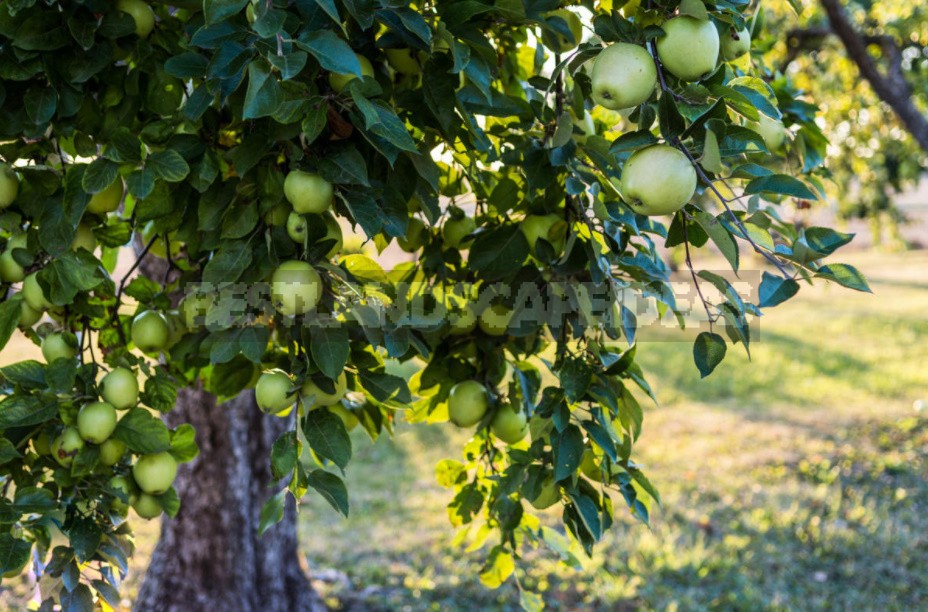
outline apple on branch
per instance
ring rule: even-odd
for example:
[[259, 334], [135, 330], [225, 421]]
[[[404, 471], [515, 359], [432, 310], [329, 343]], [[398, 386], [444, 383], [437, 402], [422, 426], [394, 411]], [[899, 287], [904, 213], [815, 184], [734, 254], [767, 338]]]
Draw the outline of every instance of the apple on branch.
[[627, 43], [616, 43], [609, 46], [596, 57], [591, 73], [592, 91], [592, 99], [597, 104], [611, 110], [619, 110], [638, 106], [649, 99], [657, 84], [657, 73], [653, 58], [643, 47]]
[[695, 193], [697, 178], [695, 170], [687, 156], [675, 147], [659, 144], [636, 151], [628, 160], [622, 170], [621, 189], [622, 196], [636, 213], [649, 216], [672, 214], [688, 203]]

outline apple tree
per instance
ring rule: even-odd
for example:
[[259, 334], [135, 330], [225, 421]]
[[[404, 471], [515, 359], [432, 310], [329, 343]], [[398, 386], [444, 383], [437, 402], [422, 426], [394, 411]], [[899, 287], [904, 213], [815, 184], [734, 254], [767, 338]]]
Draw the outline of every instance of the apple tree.
[[[676, 326], [695, 320], [693, 360], [705, 377], [735, 343], [750, 348], [753, 320], [815, 278], [866, 291], [866, 282], [852, 266], [824, 261], [852, 237], [827, 228], [796, 229], [786, 213], [792, 199], [821, 199], [825, 145], [813, 101], [751, 50], [762, 29], [748, 0], [587, 1], [566, 7], [556, 0], [395, 3], [353, 0], [216, 0], [145, 3], [141, 0], [7, 0], [0, 8], [0, 106], [1, 348], [18, 327], [45, 357], [0, 368], [0, 471], [3, 483], [0, 571], [9, 576], [33, 569], [46, 603], [75, 611], [116, 602], [132, 545], [130, 509], [142, 520], [165, 514], [159, 543], [136, 605], [137, 609], [305, 609], [317, 604], [297, 560], [296, 501], [323, 500], [347, 515], [350, 497], [343, 480], [361, 429], [372, 438], [392, 432], [398, 419], [427, 426], [464, 428], [473, 436], [436, 471], [449, 493], [449, 518], [485, 548], [487, 586], [515, 581], [528, 608], [540, 605], [540, 596], [519, 584], [516, 562], [527, 547], [562, 547], [564, 536], [537, 517], [537, 510], [556, 506], [566, 535], [589, 553], [620, 513], [646, 522], [659, 493], [633, 458], [646, 402], [655, 398], [637, 361], [642, 303]], [[688, 291], [674, 289], [664, 247], [685, 248]], [[724, 256], [729, 274], [698, 269], [698, 258], [712, 249]], [[739, 272], [756, 286], [748, 297], [732, 283]], [[349, 230], [363, 238], [366, 251], [347, 244]]]

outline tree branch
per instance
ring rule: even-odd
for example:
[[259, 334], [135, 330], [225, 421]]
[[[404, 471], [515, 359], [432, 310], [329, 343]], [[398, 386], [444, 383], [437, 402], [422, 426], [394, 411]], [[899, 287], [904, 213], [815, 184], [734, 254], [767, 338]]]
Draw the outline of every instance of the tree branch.
[[[878, 37], [878, 41], [862, 35], [855, 30], [845, 10], [838, 0], [820, 0], [821, 5], [827, 14], [834, 34], [839, 38], [846, 49], [849, 57], [857, 66], [861, 74], [870, 84], [874, 91], [881, 100], [890, 106], [918, 144], [928, 153], [928, 120], [913, 103], [911, 89], [903, 74], [901, 66], [901, 55], [894, 41], [889, 37]], [[880, 71], [866, 48], [875, 42], [880, 45], [890, 65], [885, 74]]]

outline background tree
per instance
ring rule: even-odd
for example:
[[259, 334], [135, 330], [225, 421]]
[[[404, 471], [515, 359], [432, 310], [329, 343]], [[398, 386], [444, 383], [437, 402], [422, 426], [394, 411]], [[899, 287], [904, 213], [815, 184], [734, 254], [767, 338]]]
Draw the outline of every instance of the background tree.
[[[723, 359], [728, 342], [750, 346], [751, 317], [794, 296], [801, 282], [819, 278], [864, 291], [867, 284], [852, 266], [822, 261], [852, 238], [824, 227], [798, 230], [776, 212], [783, 200], [820, 198], [825, 142], [804, 92], [745, 56], [760, 25], [745, 2], [685, 0], [582, 5], [566, 11], [557, 2], [393, 4], [297, 0], [293, 2], [226, 0], [148, 5], [138, 0], [51, 3], [17, 0], [0, 9], [0, 67], [4, 76], [0, 195], [4, 266], [0, 347], [18, 326], [42, 347], [46, 362], [26, 361], [3, 368], [0, 570], [15, 575], [32, 562], [45, 592], [65, 609], [88, 609], [96, 597], [114, 603], [130, 549], [129, 506], [143, 519], [169, 514], [138, 607], [164, 609], [222, 606], [284, 610], [315, 605], [297, 561], [293, 502], [311, 491], [347, 514], [348, 493], [340, 476], [353, 454], [348, 431], [359, 425], [372, 437], [391, 432], [400, 410], [410, 422], [451, 422], [474, 431], [459, 460], [439, 465], [440, 480], [454, 491], [448, 512], [454, 526], [470, 525], [488, 549], [483, 581], [491, 587], [513, 578], [521, 551], [551, 538], [531, 510], [561, 504], [564, 527], [588, 553], [612, 523], [619, 502], [644, 523], [659, 494], [632, 458], [650, 388], [635, 361], [638, 330], [630, 298], [651, 300], [682, 325], [691, 308], [677, 301], [658, 245], [684, 245], [694, 291], [709, 325], [695, 338], [694, 359], [704, 377]], [[747, 300], [720, 274], [694, 269], [693, 254], [711, 242], [738, 272], [741, 244], [761, 254], [772, 265]], [[370, 255], [340, 252], [349, 225], [383, 251], [393, 241], [419, 258], [386, 271]], [[133, 235], [139, 247], [128, 274], [114, 272]], [[538, 608], [539, 596], [524, 592], [523, 605]], [[408, 379], [394, 370], [404, 364], [417, 372]]]
[[779, 69], [788, 74], [817, 100], [828, 100], [822, 105], [823, 117], [831, 143], [829, 167], [835, 178], [831, 193], [843, 216], [870, 218], [874, 243], [879, 244], [883, 238], [883, 227], [887, 226], [889, 238], [899, 241], [897, 223], [903, 219], [892, 203], [893, 195], [918, 183], [928, 165], [928, 80], [928, 58], [928, 15], [923, 4], [903, 2], [862, 2], [840, 3], [829, 0], [805, 4], [798, 22], [787, 2], [765, 4], [771, 35], [767, 44], [774, 48], [774, 57], [779, 56]]

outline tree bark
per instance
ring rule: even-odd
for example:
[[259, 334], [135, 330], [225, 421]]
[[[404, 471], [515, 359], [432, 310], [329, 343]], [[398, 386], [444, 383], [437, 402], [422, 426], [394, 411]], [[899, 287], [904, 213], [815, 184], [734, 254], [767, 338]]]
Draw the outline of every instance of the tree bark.
[[200, 454], [194, 461], [181, 466], [175, 485], [182, 504], [177, 518], [163, 520], [161, 534], [134, 608], [140, 612], [187, 612], [191, 610], [215, 610], [221, 612], [283, 612], [326, 609], [312, 589], [298, 552], [295, 506], [292, 502], [287, 506], [283, 520], [259, 537], [257, 531], [261, 506], [273, 492], [268, 453], [275, 439], [289, 426], [288, 420], [264, 416], [257, 407], [253, 392], [249, 391], [220, 406], [215, 397], [200, 388], [188, 388], [180, 392], [177, 406], [165, 419], [171, 427], [186, 422], [196, 427]]
[[833, 31], [845, 47], [851, 60], [856, 64], [861, 74], [869, 83], [879, 98], [891, 107], [915, 140], [928, 153], [928, 120], [919, 110], [912, 101], [912, 91], [902, 72], [900, 55], [894, 41], [883, 38], [881, 45], [889, 65], [885, 75], [881, 72], [867, 50], [868, 40], [855, 30], [839, 0], [820, 0], [821, 4], [828, 16]]

